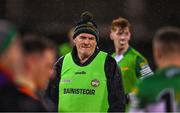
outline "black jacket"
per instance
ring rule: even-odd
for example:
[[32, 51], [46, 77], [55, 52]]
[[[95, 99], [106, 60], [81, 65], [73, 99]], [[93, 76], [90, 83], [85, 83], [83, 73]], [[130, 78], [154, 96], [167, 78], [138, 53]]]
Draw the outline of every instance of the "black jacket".
[[8, 75], [8, 74], [4, 72], [0, 69], [0, 82], [1, 80], [0, 87], [0, 112], [37, 112], [44, 111], [42, 112], [48, 111], [41, 101], [38, 99], [33, 98], [25, 93], [19, 90], [19, 87], [12, 82], [12, 80], [10, 80], [7, 78], [14, 75]]
[[[122, 78], [117, 64], [115, 60], [109, 55], [106, 58], [105, 64], [104, 68], [107, 80], [108, 94], [109, 107], [108, 111], [111, 112], [121, 112], [125, 111], [125, 98], [124, 91], [122, 83]], [[52, 81], [51, 82], [48, 89], [48, 94], [53, 102], [55, 103], [56, 107], [58, 107], [58, 100], [59, 96], [58, 92], [59, 88], [59, 84], [61, 77], [60, 75], [63, 61], [64, 57], [62, 57], [58, 59], [58, 60], [55, 64], [54, 68], [55, 72], [55, 79]], [[72, 52], [73, 60], [77, 65], [81, 66], [85, 66], [91, 63], [96, 56], [99, 52], [99, 51], [97, 48], [94, 53], [85, 63], [81, 64], [79, 59], [77, 55], [77, 51], [75, 47], [74, 48]], [[56, 110], [57, 112], [57, 109]]]

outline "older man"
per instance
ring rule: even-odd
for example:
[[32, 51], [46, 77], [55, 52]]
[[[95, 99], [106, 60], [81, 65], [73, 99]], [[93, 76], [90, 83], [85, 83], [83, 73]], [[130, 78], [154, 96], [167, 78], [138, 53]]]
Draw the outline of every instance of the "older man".
[[106, 53], [101, 51], [98, 49], [99, 37], [98, 30], [96, 25], [92, 17], [92, 16], [88, 11], [82, 14], [80, 22], [76, 26], [74, 32], [73, 38], [75, 45], [71, 53], [66, 54], [65, 56], [60, 58], [55, 65], [56, 75], [56, 79], [54, 82], [54, 86], [52, 86], [51, 95], [52, 99], [57, 103], [59, 112], [96, 112], [119, 111], [123, 112], [125, 109], [125, 98], [121, 78], [118, 67], [115, 60], [110, 56]]

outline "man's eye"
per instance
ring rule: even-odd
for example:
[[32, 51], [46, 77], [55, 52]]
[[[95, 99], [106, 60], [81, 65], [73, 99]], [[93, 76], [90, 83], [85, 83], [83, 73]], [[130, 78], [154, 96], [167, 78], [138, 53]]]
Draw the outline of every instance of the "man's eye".
[[116, 35], [123, 35], [123, 33], [119, 33]]
[[85, 37], [80, 37], [80, 39], [84, 40], [85, 39], [87, 38]]
[[89, 40], [95, 40], [95, 38], [94, 37], [90, 37]]

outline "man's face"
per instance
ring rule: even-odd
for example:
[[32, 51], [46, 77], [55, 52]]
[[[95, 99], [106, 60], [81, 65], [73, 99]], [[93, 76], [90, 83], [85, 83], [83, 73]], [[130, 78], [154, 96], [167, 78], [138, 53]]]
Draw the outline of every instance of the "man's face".
[[97, 44], [95, 36], [91, 34], [86, 33], [82, 33], [78, 35], [74, 40], [74, 42], [77, 48], [78, 54], [82, 56], [87, 57], [91, 56], [94, 52], [96, 48]]
[[118, 28], [120, 27], [115, 27], [115, 30], [113, 31], [111, 30], [110, 36], [111, 38], [114, 42], [116, 48], [122, 49], [126, 47], [127, 47], [128, 44], [130, 39], [131, 34], [128, 27], [123, 28], [125, 29]]
[[33, 75], [35, 79], [35, 81], [34, 79], [36, 85], [38, 89], [42, 89], [42, 90], [46, 88], [50, 79], [51, 75], [52, 77], [53, 71], [53, 65], [55, 61], [55, 51], [51, 50], [52, 49], [49, 49], [45, 50], [41, 55], [40, 53], [37, 57], [36, 55], [36, 60], [33, 62], [35, 62], [34, 65], [34, 75]]

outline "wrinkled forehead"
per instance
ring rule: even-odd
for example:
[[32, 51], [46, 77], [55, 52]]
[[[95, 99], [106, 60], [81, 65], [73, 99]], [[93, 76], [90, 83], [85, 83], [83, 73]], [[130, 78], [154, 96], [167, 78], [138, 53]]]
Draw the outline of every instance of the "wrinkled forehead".
[[95, 38], [95, 36], [89, 33], [82, 33], [77, 36], [78, 37], [82, 37], [91, 38]]

